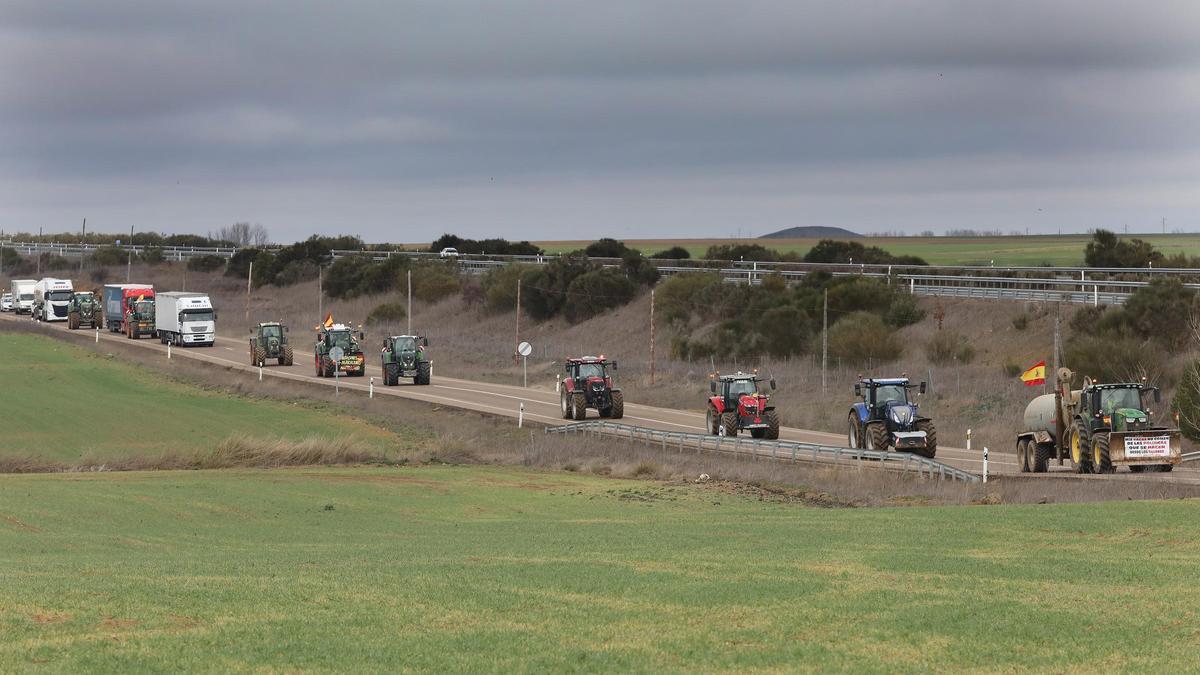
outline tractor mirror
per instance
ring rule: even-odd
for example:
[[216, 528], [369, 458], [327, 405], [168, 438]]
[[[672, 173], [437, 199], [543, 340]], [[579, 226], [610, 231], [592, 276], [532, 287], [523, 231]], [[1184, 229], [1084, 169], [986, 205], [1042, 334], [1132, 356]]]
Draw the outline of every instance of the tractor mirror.
[[283, 332], [286, 333], [288, 332], [288, 327], [286, 326], [283, 327]]
[[927, 390], [927, 383], [923, 381], [922, 381], [919, 386], [919, 393], [922, 395], [926, 394]]
[[616, 361], [612, 361], [611, 364], [612, 367], [614, 371], [618, 369], [618, 365]]
[[769, 385], [771, 389], [771, 390], [775, 390], [777, 387], [776, 382], [774, 378], [773, 378], [769, 380]]
[[422, 346], [427, 347], [429, 346], [429, 341], [427, 337], [423, 337], [422, 340]]
[[358, 336], [360, 341], [361, 340], [365, 340], [365, 334], [363, 331], [359, 331]]
[[1157, 404], [1162, 402], [1162, 397], [1160, 389], [1156, 387], [1153, 391], [1154, 402]]
[[716, 393], [717, 389], [716, 383], [714, 380], [710, 380], [710, 390], [712, 393]]
[[255, 332], [255, 329], [250, 327], [249, 332], [252, 336]]
[[854, 393], [856, 397], [861, 397], [862, 395], [861, 385], [856, 383], [854, 386]]

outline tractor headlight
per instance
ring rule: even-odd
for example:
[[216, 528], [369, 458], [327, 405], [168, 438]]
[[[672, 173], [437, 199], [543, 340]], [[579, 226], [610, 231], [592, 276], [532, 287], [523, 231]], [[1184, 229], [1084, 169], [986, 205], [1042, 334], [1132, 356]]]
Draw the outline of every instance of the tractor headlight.
[[900, 425], [905, 425], [911, 420], [911, 410], [906, 407], [904, 408], [894, 408], [892, 411], [892, 417], [893, 421]]

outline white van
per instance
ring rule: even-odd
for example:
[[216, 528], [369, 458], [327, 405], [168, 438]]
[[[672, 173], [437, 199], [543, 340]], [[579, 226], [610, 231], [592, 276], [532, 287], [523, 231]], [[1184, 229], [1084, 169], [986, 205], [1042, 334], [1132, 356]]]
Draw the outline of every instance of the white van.
[[215, 342], [215, 325], [216, 315], [208, 295], [203, 293], [181, 292], [160, 292], [155, 297], [155, 328], [161, 342], [165, 344], [213, 346]]
[[42, 321], [67, 321], [70, 301], [73, 296], [74, 289], [70, 280], [52, 278], [46, 277], [35, 283], [34, 298], [33, 318]]
[[36, 280], [11, 280], [11, 291], [13, 299], [13, 311], [18, 314], [24, 313], [31, 314], [33, 309]]

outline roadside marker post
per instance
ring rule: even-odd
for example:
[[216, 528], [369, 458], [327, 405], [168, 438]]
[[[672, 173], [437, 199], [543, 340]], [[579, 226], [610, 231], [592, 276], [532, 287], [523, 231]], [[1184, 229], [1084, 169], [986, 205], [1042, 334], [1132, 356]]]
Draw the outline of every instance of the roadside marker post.
[[983, 463], [982, 482], [987, 484], [988, 476], [988, 449], [985, 445], [983, 452]]
[[373, 387], [374, 377], [370, 377], [369, 380], [369, 399], [373, 399]]
[[260, 364], [258, 368], [258, 378], [259, 382], [262, 382], [263, 378], [263, 366]]
[[524, 406], [524, 402], [522, 401], [519, 406], [518, 427], [519, 429], [523, 427]]
[[[167, 352], [167, 356], [169, 360], [172, 358], [172, 347], [171, 343], [168, 343], [167, 346], [168, 347]], [[98, 337], [98, 332], [97, 335]]]
[[100, 328], [96, 327], [94, 333], [95, 331], [95, 343], [98, 344], [99, 338], [99, 329]]

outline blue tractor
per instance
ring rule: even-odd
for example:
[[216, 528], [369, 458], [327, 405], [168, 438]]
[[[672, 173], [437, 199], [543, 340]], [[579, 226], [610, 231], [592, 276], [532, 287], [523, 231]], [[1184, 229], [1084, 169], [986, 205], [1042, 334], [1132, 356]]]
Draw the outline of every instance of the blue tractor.
[[918, 405], [909, 398], [909, 391], [916, 388], [921, 395], [926, 392], [926, 384], [913, 385], [907, 378], [865, 378], [854, 385], [854, 395], [862, 400], [853, 405], [848, 416], [848, 443], [850, 447], [883, 451], [890, 449], [915, 453], [930, 458], [935, 456], [937, 448], [936, 430], [932, 420], [919, 414]]

